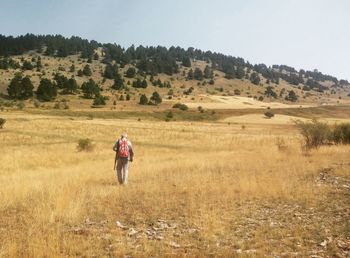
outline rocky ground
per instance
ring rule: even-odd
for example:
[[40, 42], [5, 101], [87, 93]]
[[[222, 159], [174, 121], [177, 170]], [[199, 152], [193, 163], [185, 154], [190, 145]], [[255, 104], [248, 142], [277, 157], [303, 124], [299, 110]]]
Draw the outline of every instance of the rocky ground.
[[232, 217], [221, 217], [223, 231], [217, 230], [216, 236], [208, 236], [205, 228], [188, 222], [187, 217], [180, 217], [176, 219], [159, 218], [152, 221], [122, 221], [117, 218], [113, 220], [93, 221], [88, 218], [79, 225], [67, 226], [67, 233], [77, 236], [95, 238], [103, 243], [106, 256], [113, 256], [122, 246], [129, 250], [124, 256], [129, 257], [138, 256], [148, 251], [143, 249], [143, 242], [155, 242], [166, 255], [171, 255], [181, 254], [214, 256], [218, 255], [246, 257], [254, 256], [279, 257], [308, 257], [312, 258], [327, 257], [350, 257], [350, 178], [333, 173], [339, 168], [350, 168], [350, 163], [345, 164], [336, 164], [331, 167], [323, 168], [317, 177], [312, 179], [317, 186], [326, 189], [327, 195], [321, 196], [318, 201], [311, 203], [283, 203], [279, 200], [267, 201], [253, 200], [238, 202], [236, 207], [232, 207]]

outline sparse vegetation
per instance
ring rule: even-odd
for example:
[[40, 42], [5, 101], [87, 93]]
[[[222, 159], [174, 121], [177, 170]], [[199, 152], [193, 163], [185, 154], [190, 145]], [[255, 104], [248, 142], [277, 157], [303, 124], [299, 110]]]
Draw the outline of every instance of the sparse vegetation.
[[178, 103], [177, 103], [173, 105], [173, 108], [177, 108], [183, 111], [187, 111], [188, 110], [188, 106], [184, 104]]
[[325, 144], [330, 141], [331, 135], [331, 134], [329, 126], [325, 123], [319, 122], [315, 120], [311, 123], [308, 123], [299, 121], [298, 120], [297, 125], [300, 130], [302, 135], [303, 135], [305, 142], [305, 147], [310, 148], [317, 148], [321, 145]]
[[0, 129], [3, 129], [6, 122], [6, 119], [2, 118], [0, 118]]
[[271, 119], [273, 116], [274, 118], [274, 113], [270, 112], [272, 111], [268, 111], [264, 113], [265, 117]]
[[105, 97], [101, 95], [97, 95], [97, 97], [96, 95], [93, 102], [93, 106], [99, 106], [106, 105], [106, 101]]
[[146, 95], [144, 94], [143, 93], [140, 97], [139, 104], [142, 105], [147, 105], [148, 103], [148, 99]]
[[94, 146], [91, 140], [92, 139], [85, 138], [87, 139], [80, 139], [78, 142], [78, 143], [77, 147], [78, 151], [92, 151]]

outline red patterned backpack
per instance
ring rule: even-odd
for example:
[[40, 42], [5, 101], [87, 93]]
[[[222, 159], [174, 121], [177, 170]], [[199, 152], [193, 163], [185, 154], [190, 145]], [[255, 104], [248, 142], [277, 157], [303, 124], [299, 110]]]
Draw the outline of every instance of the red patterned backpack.
[[127, 138], [124, 137], [120, 139], [119, 142], [118, 156], [120, 157], [127, 158], [129, 155], [129, 151], [128, 142]]

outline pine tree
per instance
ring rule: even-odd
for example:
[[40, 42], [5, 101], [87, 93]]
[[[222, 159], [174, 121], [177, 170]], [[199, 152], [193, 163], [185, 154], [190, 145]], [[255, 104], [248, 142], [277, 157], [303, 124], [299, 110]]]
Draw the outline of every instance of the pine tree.
[[33, 96], [33, 91], [34, 87], [29, 77], [27, 76], [25, 76], [22, 80], [22, 94], [21, 98], [24, 99], [28, 99]]
[[81, 88], [83, 93], [84, 93], [84, 98], [91, 99], [95, 98], [95, 97], [100, 95], [100, 87], [96, 84], [94, 80], [90, 79], [88, 80], [90, 81], [83, 83]]
[[147, 81], [144, 79], [142, 82], [141, 87], [143, 88], [147, 88], [148, 84], [147, 86]]
[[70, 70], [68, 70], [72, 73], [76, 72], [75, 71], [75, 65], [73, 64], [70, 66]]
[[132, 67], [130, 67], [126, 72], [126, 77], [130, 78], [134, 78], [136, 74], [136, 69]]
[[250, 80], [253, 84], [258, 85], [259, 85], [260, 81], [260, 79], [259, 75], [255, 72], [253, 72], [250, 77]]
[[105, 68], [103, 76], [108, 79], [114, 79], [118, 73], [118, 67], [116, 65], [112, 66], [112, 65], [108, 63]]
[[17, 73], [11, 81], [7, 89], [8, 94], [10, 98], [15, 99], [21, 99], [22, 93], [22, 83], [21, 85], [22, 78], [22, 74], [18, 73]]
[[153, 92], [152, 96], [151, 96], [150, 100], [156, 105], [160, 104], [162, 102], [162, 98], [160, 96], [158, 92]]
[[78, 90], [78, 85], [75, 79], [74, 78], [70, 78], [72, 79], [67, 80], [64, 86], [64, 88], [62, 92], [64, 94], [73, 94], [77, 92]]
[[36, 63], [37, 70], [39, 71], [42, 67], [41, 57], [39, 55]]
[[95, 96], [93, 103], [94, 106], [105, 105], [106, 105], [105, 97], [101, 95], [96, 95], [98, 96]]
[[121, 76], [122, 75], [117, 74], [115, 77], [113, 86], [111, 87], [116, 90], [120, 90], [124, 88], [125, 86], [124, 87], [124, 82]]
[[185, 56], [185, 57], [182, 58], [182, 65], [186, 67], [191, 67], [191, 59], [190, 58]]
[[209, 69], [211, 68], [207, 65], [204, 70], [204, 78], [208, 79], [212, 79], [213, 77], [213, 73], [212, 69]]
[[244, 67], [240, 66], [238, 66], [236, 72], [236, 78], [239, 79], [243, 79], [245, 75]]
[[42, 79], [41, 80], [39, 86], [36, 93], [37, 94], [37, 98], [42, 101], [50, 101], [56, 98], [57, 94], [57, 90], [56, 86], [48, 79], [44, 78]]
[[193, 73], [193, 77], [195, 80], [199, 80], [199, 81], [203, 80], [203, 74], [202, 70], [198, 69], [200, 68], [195, 68], [194, 75]]
[[188, 72], [187, 77], [188, 80], [193, 80], [193, 75], [194, 77], [193, 71], [191, 68]]
[[83, 71], [83, 75], [87, 76], [91, 76], [92, 74], [92, 72], [90, 67], [87, 63], [84, 67], [82, 73]]
[[28, 99], [29, 98], [33, 96], [33, 91], [34, 87], [29, 77], [27, 76], [23, 78], [21, 73], [17, 73], [11, 81], [7, 89], [9, 97], [13, 99], [22, 100]]
[[31, 62], [30, 62], [26, 60], [23, 62], [22, 69], [23, 70], [32, 70], [34, 67]]
[[148, 103], [148, 99], [146, 95], [144, 94], [143, 93], [140, 97], [140, 99], [139, 104], [142, 105], [147, 105]]

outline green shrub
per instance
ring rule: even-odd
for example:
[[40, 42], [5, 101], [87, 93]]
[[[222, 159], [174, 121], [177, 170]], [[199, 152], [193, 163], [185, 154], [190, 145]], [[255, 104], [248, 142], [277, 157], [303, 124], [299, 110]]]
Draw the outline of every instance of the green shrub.
[[265, 117], [270, 119], [270, 118], [274, 117], [274, 113], [273, 113], [269, 111], [268, 111], [264, 113]]
[[166, 118], [171, 119], [175, 116], [174, 115], [172, 111], [170, 111], [166, 114]]
[[336, 124], [334, 127], [333, 132], [333, 140], [335, 144], [350, 144], [350, 123], [344, 123], [340, 124]]
[[148, 101], [148, 99], [146, 95], [144, 94], [143, 93], [140, 97], [139, 104], [142, 105], [147, 105]]
[[6, 119], [0, 118], [0, 129], [4, 129], [3, 128], [6, 122]]
[[18, 102], [17, 105], [16, 105], [19, 110], [23, 110], [25, 106], [24, 102], [20, 101], [22, 102]]
[[93, 106], [95, 106], [106, 105], [105, 98], [105, 97], [101, 95], [97, 95], [99, 96], [96, 96], [93, 102]]
[[299, 129], [301, 133], [304, 138], [304, 145], [307, 149], [316, 148], [317, 148], [322, 145], [330, 143], [332, 140], [332, 132], [331, 128], [328, 124], [320, 122], [316, 120], [311, 121], [313, 122], [306, 122], [298, 121], [297, 120], [296, 125]]
[[177, 103], [173, 105], [173, 108], [177, 108], [183, 111], [184, 111], [188, 110], [188, 106], [184, 104], [178, 103]]
[[78, 142], [78, 143], [77, 147], [78, 151], [92, 151], [94, 146], [91, 140], [87, 138], [85, 139], [80, 139]]

